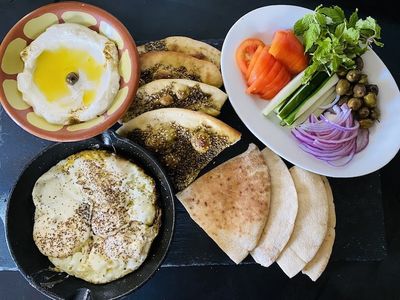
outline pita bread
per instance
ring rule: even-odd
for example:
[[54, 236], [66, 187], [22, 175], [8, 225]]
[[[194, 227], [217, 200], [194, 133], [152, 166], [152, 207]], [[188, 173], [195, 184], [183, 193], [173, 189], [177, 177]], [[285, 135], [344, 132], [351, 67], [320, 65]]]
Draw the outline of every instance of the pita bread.
[[328, 201], [323, 181], [319, 175], [306, 171], [298, 167], [294, 166], [290, 170], [296, 188], [298, 199], [298, 211], [294, 227], [293, 232], [287, 244], [277, 260], [278, 264], [281, 268], [290, 278], [294, 276], [304, 268], [308, 262], [312, 260], [320, 247], [326, 235], [327, 230], [328, 212]]
[[270, 181], [268, 169], [261, 153], [255, 145], [251, 144], [247, 151], [218, 166], [195, 181], [187, 188], [176, 195], [192, 218], [217, 244], [236, 264], [240, 263], [257, 244], [268, 216], [270, 195]]
[[250, 253], [256, 262], [266, 267], [270, 266], [276, 260], [288, 241], [292, 233], [294, 226], [298, 207], [296, 190], [291, 176], [287, 167], [281, 158], [268, 148], [265, 148], [262, 152], [270, 172], [271, 182], [271, 196], [269, 216], [260, 239], [256, 248]]
[[152, 51], [174, 51], [184, 53], [199, 59], [204, 60], [211, 62], [220, 68], [220, 64], [221, 52], [217, 49], [210, 45], [206, 43], [183, 36], [172, 36], [156, 41], [152, 41], [143, 45], [139, 46], [137, 49], [140, 54], [146, 53]]
[[213, 117], [203, 113], [179, 108], [164, 108], [147, 112], [131, 120], [118, 129], [117, 133], [131, 139], [154, 152], [158, 159], [163, 165], [172, 181], [176, 190], [180, 191], [190, 184], [204, 167], [223, 150], [238, 141], [241, 137], [240, 133], [221, 121]]
[[141, 78], [142, 82], [147, 83], [154, 80], [159, 79], [173, 78], [188, 79], [198, 81], [218, 87], [222, 87], [222, 76], [217, 66], [210, 62], [198, 59], [183, 53], [171, 51], [153, 51], [140, 55]]
[[191, 80], [181, 79], [160, 79], [151, 82], [140, 87], [137, 92], [135, 99], [130, 107], [123, 117], [121, 121], [126, 122], [145, 112], [161, 108], [173, 107], [184, 108], [203, 112], [213, 116], [219, 115], [221, 109], [227, 98], [226, 93], [213, 86]]
[[331, 255], [335, 237], [336, 216], [334, 204], [332, 191], [329, 182], [325, 176], [321, 176], [324, 183], [325, 189], [327, 194], [328, 202], [329, 213], [328, 220], [328, 230], [324, 240], [320, 248], [315, 256], [306, 266], [301, 273], [308, 275], [314, 282], [318, 279], [325, 269], [329, 261]]

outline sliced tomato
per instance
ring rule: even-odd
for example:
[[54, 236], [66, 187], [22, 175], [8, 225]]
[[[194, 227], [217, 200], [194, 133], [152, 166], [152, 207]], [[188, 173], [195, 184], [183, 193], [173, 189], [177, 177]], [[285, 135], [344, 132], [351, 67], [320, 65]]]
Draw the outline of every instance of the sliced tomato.
[[264, 47], [258, 57], [248, 78], [247, 83], [249, 87], [255, 80], [272, 67], [276, 60], [270, 53], [269, 55], [269, 46], [264, 46]]
[[245, 75], [247, 81], [253, 68], [264, 47], [263, 45], [259, 45], [256, 50], [254, 54], [251, 59], [247, 69], [247, 71]]
[[262, 92], [264, 89], [264, 87], [271, 83], [271, 82], [279, 73], [283, 67], [281, 63], [278, 61], [274, 59], [275, 61], [273, 65], [270, 69], [267, 70], [254, 81], [252, 85], [250, 85], [246, 91], [249, 93], [254, 94]]
[[253, 38], [250, 38], [243, 41], [238, 48], [236, 52], [236, 61], [241, 71], [244, 75], [246, 75], [249, 64], [259, 45], [264, 46], [264, 44], [261, 40]]
[[292, 74], [296, 74], [302, 71], [307, 67], [308, 63], [308, 58], [304, 51], [304, 47], [302, 44], [291, 30], [280, 30], [275, 33], [271, 45], [269, 52], [278, 60], [285, 65]]
[[269, 100], [273, 98], [291, 79], [291, 75], [288, 70], [284, 67], [282, 67], [280, 71], [272, 81], [266, 86], [264, 88], [260, 96], [264, 99]]

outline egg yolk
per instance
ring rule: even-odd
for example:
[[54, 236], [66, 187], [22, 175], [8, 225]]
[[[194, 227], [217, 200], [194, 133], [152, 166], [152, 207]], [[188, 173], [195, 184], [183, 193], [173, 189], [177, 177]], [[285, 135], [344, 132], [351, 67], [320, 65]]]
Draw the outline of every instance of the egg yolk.
[[[78, 73], [83, 73], [86, 75], [86, 79], [96, 86], [99, 84], [102, 74], [104, 70], [104, 66], [96, 61], [95, 58], [85, 51], [67, 48], [60, 48], [56, 50], [46, 50], [41, 53], [37, 59], [33, 77], [34, 82], [49, 102], [53, 102], [71, 94], [66, 79], [68, 74], [72, 72]], [[93, 102], [96, 91], [94, 90], [84, 90], [82, 102], [85, 106], [89, 106]]]

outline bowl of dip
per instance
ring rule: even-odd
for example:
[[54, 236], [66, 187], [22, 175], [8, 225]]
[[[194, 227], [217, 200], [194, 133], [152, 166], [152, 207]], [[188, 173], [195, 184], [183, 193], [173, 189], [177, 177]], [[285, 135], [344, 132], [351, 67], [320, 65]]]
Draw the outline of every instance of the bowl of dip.
[[140, 70], [135, 42], [126, 27], [117, 19], [106, 11], [94, 6], [77, 2], [59, 2], [38, 8], [24, 17], [12, 27], [0, 45], [0, 101], [6, 112], [20, 127], [34, 135], [47, 140], [67, 142], [83, 140], [95, 136], [109, 128], [117, 122], [129, 107], [137, 90]]

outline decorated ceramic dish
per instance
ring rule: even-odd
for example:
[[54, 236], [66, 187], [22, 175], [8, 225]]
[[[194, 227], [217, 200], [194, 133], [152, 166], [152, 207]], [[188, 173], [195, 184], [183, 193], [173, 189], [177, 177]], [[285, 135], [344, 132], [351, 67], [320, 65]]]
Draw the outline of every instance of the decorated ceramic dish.
[[[0, 99], [3, 106], [12, 119], [24, 129], [32, 134], [42, 138], [54, 141], [76, 141], [92, 137], [102, 132], [110, 127], [122, 116], [129, 106], [137, 89], [139, 76], [138, 56], [135, 43], [129, 32], [120, 21], [105, 11], [94, 6], [76, 2], [63, 2], [44, 6], [32, 12], [20, 20], [9, 32], [4, 39], [0, 47]], [[31, 106], [22, 99], [22, 95], [17, 86], [17, 75], [24, 70], [24, 63], [20, 56], [21, 51], [53, 24], [73, 23], [85, 26], [99, 33], [115, 43], [118, 51], [118, 70], [120, 77], [119, 88], [113, 101], [105, 113], [85, 121], [67, 125], [52, 124], [34, 112]]]

